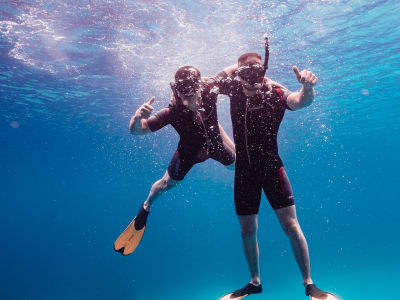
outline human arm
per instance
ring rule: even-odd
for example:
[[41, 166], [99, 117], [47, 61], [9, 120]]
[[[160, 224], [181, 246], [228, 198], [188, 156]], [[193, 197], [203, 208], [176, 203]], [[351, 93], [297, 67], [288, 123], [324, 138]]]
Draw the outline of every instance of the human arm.
[[302, 88], [298, 92], [294, 92], [290, 94], [287, 98], [286, 102], [289, 108], [293, 110], [297, 110], [311, 105], [315, 98], [315, 94], [314, 85], [316, 85], [318, 78], [311, 72], [307, 70], [299, 71], [295, 65], [293, 68], [294, 72], [298, 81], [302, 84]]
[[228, 67], [226, 67], [223, 71], [228, 77], [232, 75], [238, 68], [238, 66], [239, 65], [236, 64], [232, 65]]
[[140, 135], [148, 133], [151, 131], [148, 125], [147, 119], [149, 118], [151, 114], [154, 109], [151, 104], [154, 102], [155, 98], [154, 95], [150, 100], [141, 105], [134, 115], [131, 117], [129, 125], [129, 129], [131, 134], [136, 135]]
[[235, 152], [235, 145], [234, 143], [227, 134], [224, 130], [220, 123], [218, 123], [221, 137], [224, 143]]
[[225, 68], [221, 71], [217, 73], [214, 77], [202, 77], [202, 81], [203, 79], [204, 81], [212, 84], [213, 85], [219, 86], [223, 81], [229, 77], [236, 71], [238, 67], [237, 64], [235, 64]]
[[233, 81], [231, 76], [237, 69], [237, 65], [232, 65], [228, 67], [219, 72], [213, 77], [207, 78], [207, 83], [211, 88], [214, 87], [218, 88], [218, 93], [221, 94], [226, 95], [230, 94], [233, 85], [232, 84]]
[[282, 89], [287, 90], [284, 86], [277, 82], [270, 79], [271, 78], [265, 77], [264, 78], [264, 85], [266, 85], [269, 91], [271, 91], [273, 87]]

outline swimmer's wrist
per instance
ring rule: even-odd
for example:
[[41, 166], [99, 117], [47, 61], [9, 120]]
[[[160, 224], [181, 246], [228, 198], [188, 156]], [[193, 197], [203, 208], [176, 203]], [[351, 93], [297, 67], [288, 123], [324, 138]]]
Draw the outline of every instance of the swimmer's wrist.
[[310, 85], [304, 85], [303, 84], [302, 89], [303, 98], [306, 98], [307, 99], [311, 97], [313, 98], [315, 93], [314, 87]]
[[311, 92], [315, 89], [314, 88], [312, 85], [308, 84], [303, 84], [303, 88], [304, 92]]
[[142, 115], [142, 113], [138, 110], [137, 110], [134, 116], [134, 122], [137, 122], [135, 121], [140, 120], [144, 118]]

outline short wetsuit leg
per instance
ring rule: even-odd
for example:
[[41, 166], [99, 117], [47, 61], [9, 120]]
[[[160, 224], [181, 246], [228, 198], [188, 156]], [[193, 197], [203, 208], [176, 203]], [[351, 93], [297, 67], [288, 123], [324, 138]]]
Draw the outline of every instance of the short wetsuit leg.
[[262, 177], [262, 187], [267, 198], [271, 206], [275, 210], [281, 208], [288, 207], [294, 204], [294, 198], [292, 188], [289, 179], [283, 166], [278, 169], [265, 172]]
[[168, 173], [173, 180], [179, 181], [183, 179], [193, 166], [194, 164], [202, 162], [208, 159], [208, 157], [206, 154], [206, 150], [202, 149], [193, 149], [195, 150], [185, 151], [177, 150], [174, 154], [167, 169]]
[[243, 168], [236, 166], [235, 172], [234, 193], [234, 198], [236, 213], [238, 215], [247, 215], [258, 214], [259, 207], [261, 198], [261, 190], [262, 188], [256, 176], [255, 172], [250, 172], [248, 168], [245, 167]]
[[235, 161], [236, 156], [234, 151], [224, 143], [223, 143], [219, 146], [218, 146], [217, 150], [211, 153], [210, 156], [213, 159], [217, 161], [226, 166], [228, 166], [234, 163]]
[[179, 154], [181, 153], [177, 150], [174, 154], [170, 162], [167, 170], [169, 175], [173, 180], [180, 181], [182, 180], [193, 166], [193, 165], [197, 163], [196, 158], [185, 155]]

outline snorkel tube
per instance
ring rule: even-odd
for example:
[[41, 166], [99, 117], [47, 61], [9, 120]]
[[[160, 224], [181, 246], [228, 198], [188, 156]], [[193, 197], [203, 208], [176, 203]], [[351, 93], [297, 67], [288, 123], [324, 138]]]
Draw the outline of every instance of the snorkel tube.
[[266, 72], [268, 69], [269, 53], [269, 44], [268, 37], [265, 33], [264, 37], [265, 41], [265, 50], [264, 67], [264, 78], [266, 73]]

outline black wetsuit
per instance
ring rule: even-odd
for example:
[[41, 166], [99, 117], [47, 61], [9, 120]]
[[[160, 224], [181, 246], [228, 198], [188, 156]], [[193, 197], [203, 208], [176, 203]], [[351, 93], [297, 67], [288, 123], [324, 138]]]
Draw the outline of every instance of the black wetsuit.
[[229, 77], [222, 71], [213, 81], [219, 88], [219, 93], [230, 96], [230, 107], [234, 138], [237, 156], [236, 162], [234, 191], [236, 214], [241, 215], [258, 214], [262, 188], [273, 209], [283, 208], [294, 204], [292, 189], [278, 152], [277, 138], [278, 130], [286, 109], [290, 109], [285, 102], [290, 91], [273, 85], [271, 91], [265, 85], [253, 96], [249, 97], [244, 94], [242, 85], [237, 78]]
[[219, 129], [216, 104], [218, 94], [211, 91], [209, 86], [203, 84], [202, 91], [202, 109], [195, 113], [182, 105], [170, 105], [158, 112], [147, 120], [148, 125], [151, 131], [156, 131], [169, 124], [171, 124], [178, 133], [180, 137], [177, 151], [174, 154], [168, 167], [168, 172], [171, 178], [175, 180], [182, 180], [194, 164], [205, 161], [206, 159], [211, 158], [218, 161], [224, 165], [231, 165], [235, 160], [235, 154], [228, 146], [224, 144]]

